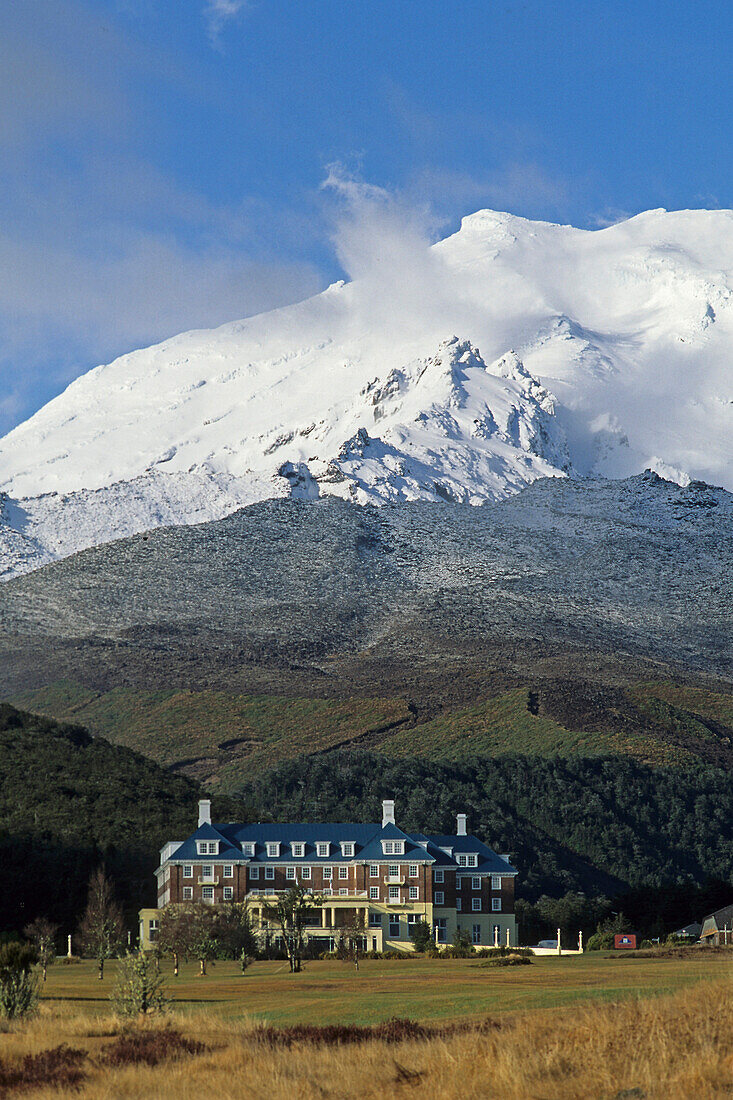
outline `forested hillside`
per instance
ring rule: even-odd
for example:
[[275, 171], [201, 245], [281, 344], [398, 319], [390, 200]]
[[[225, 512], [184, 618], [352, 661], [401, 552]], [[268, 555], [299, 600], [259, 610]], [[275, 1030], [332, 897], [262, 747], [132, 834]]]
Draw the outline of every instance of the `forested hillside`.
[[66, 931], [72, 931], [85, 899], [89, 874], [101, 862], [105, 862], [131, 923], [140, 905], [155, 903], [154, 873], [160, 845], [167, 839], [187, 836], [196, 824], [198, 788], [190, 779], [173, 775], [137, 753], [93, 737], [81, 727], [64, 725], [0, 704], [0, 882], [0, 929], [19, 928], [38, 915], [47, 915]]
[[653, 767], [617, 757], [547, 759], [517, 756], [440, 764], [417, 759], [392, 760], [375, 754], [335, 753], [284, 764], [242, 788], [243, 800], [272, 820], [379, 820], [381, 798], [395, 797], [397, 823], [408, 830], [442, 833], [455, 830], [455, 813], [467, 812], [470, 830], [499, 851], [508, 853], [519, 870], [518, 894], [531, 901], [543, 893], [558, 896], [569, 890], [616, 894], [631, 888], [702, 880], [709, 876], [733, 881], [733, 787], [725, 770], [702, 766], [687, 768]]

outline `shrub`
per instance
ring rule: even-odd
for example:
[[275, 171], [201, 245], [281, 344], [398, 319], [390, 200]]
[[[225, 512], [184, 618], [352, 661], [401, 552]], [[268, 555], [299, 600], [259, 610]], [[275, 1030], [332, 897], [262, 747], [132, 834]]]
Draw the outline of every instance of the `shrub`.
[[21, 1091], [46, 1087], [77, 1089], [84, 1080], [86, 1075], [80, 1068], [81, 1063], [86, 1057], [87, 1052], [62, 1045], [33, 1055], [26, 1055], [19, 1065], [11, 1066], [0, 1062], [0, 1096], [4, 1096], [6, 1092]]
[[156, 960], [141, 949], [137, 953], [127, 955], [121, 962], [115, 987], [111, 995], [112, 1004], [120, 1015], [130, 1017], [155, 1012], [163, 1012], [168, 1003], [163, 991], [164, 984]]
[[420, 920], [411, 926], [409, 930], [409, 935], [414, 947], [415, 951], [423, 953], [433, 946], [433, 939], [430, 927], [426, 921]]
[[254, 1041], [273, 1047], [290, 1047], [296, 1043], [313, 1045], [336, 1046], [362, 1043], [372, 1040], [379, 1040], [391, 1044], [414, 1040], [426, 1040], [434, 1038], [446, 1038], [454, 1035], [472, 1032], [483, 1034], [502, 1026], [496, 1022], [489, 1019], [478, 1022], [465, 1022], [432, 1027], [417, 1022], [408, 1018], [396, 1018], [374, 1025], [295, 1025], [288, 1027], [261, 1026], [254, 1033]]
[[162, 1028], [164, 1029], [138, 1031], [134, 1030], [125, 1031], [112, 1043], [103, 1048], [100, 1058], [105, 1065], [118, 1067], [126, 1065], [141, 1064], [154, 1066], [165, 1060], [183, 1055], [194, 1055], [207, 1052], [210, 1048], [198, 1041], [185, 1038], [176, 1029]]
[[503, 955], [498, 955], [495, 957], [485, 959], [481, 962], [474, 965], [486, 968], [503, 967], [525, 965], [529, 965], [533, 963], [533, 959], [527, 955], [510, 953]]
[[18, 1019], [32, 1014], [36, 1009], [39, 997], [39, 978], [32, 969], [37, 959], [35, 950], [29, 945], [11, 941], [0, 946], [0, 1016], [9, 1019]]

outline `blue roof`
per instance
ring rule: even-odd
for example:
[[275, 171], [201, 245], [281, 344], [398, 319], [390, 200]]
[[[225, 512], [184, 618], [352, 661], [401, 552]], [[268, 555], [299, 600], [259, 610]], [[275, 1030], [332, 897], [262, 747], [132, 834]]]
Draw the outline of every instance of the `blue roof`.
[[[294, 858], [309, 863], [350, 862], [354, 859], [369, 861], [385, 860], [382, 840], [405, 840], [405, 853], [395, 858], [432, 863], [447, 867], [458, 867], [458, 860], [441, 849], [450, 847], [456, 857], [459, 853], [477, 853], [479, 866], [469, 869], [487, 873], [516, 875], [516, 869], [473, 835], [428, 836], [424, 834], [408, 834], [392, 823], [384, 827], [378, 824], [338, 823], [260, 823], [254, 824], [217, 823], [202, 825], [173, 853], [172, 863], [201, 858], [197, 851], [196, 842], [200, 840], [220, 840], [219, 857], [233, 862], [253, 860], [277, 863], [292, 863]], [[343, 841], [355, 844], [354, 856], [343, 856], [340, 845]], [[280, 856], [268, 856], [265, 844], [280, 842]], [[329, 856], [318, 856], [316, 846], [320, 842], [330, 842]], [[293, 857], [291, 843], [305, 844], [304, 856]], [[246, 843], [254, 844], [254, 854], [246, 857], [241, 846]]]

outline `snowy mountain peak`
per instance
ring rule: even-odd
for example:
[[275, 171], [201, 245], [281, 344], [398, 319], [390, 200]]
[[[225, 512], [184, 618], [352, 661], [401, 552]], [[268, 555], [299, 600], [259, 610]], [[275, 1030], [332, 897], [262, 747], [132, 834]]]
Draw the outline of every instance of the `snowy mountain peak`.
[[0, 442], [0, 492], [7, 494], [0, 516], [0, 576], [27, 569], [83, 547], [155, 526], [212, 519], [266, 497], [335, 495], [362, 503], [423, 500], [478, 504], [512, 494], [541, 476], [629, 476], [649, 468], [683, 483], [695, 478], [733, 488], [733, 215], [727, 211], [651, 211], [597, 232], [533, 221], [490, 210], [465, 217], [458, 232], [415, 255], [401, 253], [397, 267], [346, 285], [340, 281], [309, 301], [206, 331], [188, 332], [90, 371]]

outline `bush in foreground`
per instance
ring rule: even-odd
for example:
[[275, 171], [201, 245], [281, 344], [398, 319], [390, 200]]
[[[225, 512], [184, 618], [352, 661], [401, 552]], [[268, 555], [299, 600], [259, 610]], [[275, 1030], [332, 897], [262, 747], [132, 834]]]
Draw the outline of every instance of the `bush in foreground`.
[[37, 1007], [39, 996], [39, 979], [33, 970], [37, 957], [35, 950], [29, 945], [11, 941], [0, 947], [0, 1016], [6, 1019], [19, 1019], [33, 1014]]
[[135, 953], [127, 955], [120, 963], [116, 985], [111, 996], [111, 1000], [116, 1010], [121, 1016], [132, 1017], [156, 1012], [161, 1013], [166, 1009], [168, 1002], [164, 994], [164, 984], [156, 960], [152, 955], [147, 955], [142, 949]]

